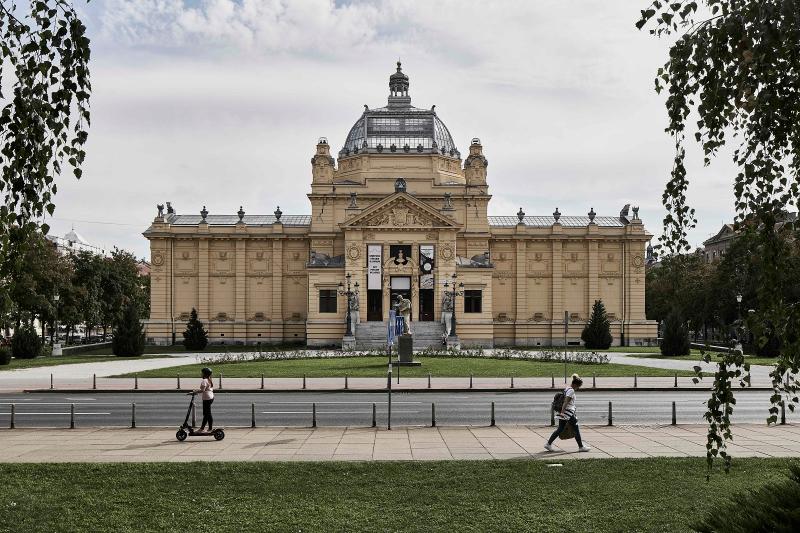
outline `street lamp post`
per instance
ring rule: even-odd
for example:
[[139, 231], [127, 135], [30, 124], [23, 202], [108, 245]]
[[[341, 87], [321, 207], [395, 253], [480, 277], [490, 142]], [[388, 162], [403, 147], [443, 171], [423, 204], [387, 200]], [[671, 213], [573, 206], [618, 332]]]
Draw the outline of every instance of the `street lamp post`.
[[[451, 327], [450, 336], [455, 338], [456, 334], [456, 295], [463, 295], [463, 289], [464, 285], [463, 282], [459, 283], [457, 288], [456, 282], [457, 276], [456, 272], [451, 275], [452, 283], [452, 300], [453, 310], [451, 320]], [[444, 286], [446, 291], [450, 287], [450, 283], [446, 279]]]
[[346, 327], [346, 337], [353, 337], [352, 323], [351, 304], [353, 295], [358, 294], [359, 283], [356, 281], [351, 289], [351, 273], [346, 273], [346, 285], [339, 281], [339, 295], [346, 296], [347, 300]]
[[743, 354], [743, 346], [742, 342], [743, 330], [743, 324], [741, 312], [741, 303], [743, 298], [741, 293], [737, 293], [736, 297], [737, 303], [737, 313], [738, 317], [737, 319], [738, 323], [736, 343], [735, 350]]
[[55, 333], [54, 342], [52, 343], [51, 352], [52, 356], [62, 356], [62, 350], [61, 345], [58, 338], [58, 304], [60, 300], [60, 294], [55, 294], [53, 298], [55, 303], [54, 310], [54, 325]]

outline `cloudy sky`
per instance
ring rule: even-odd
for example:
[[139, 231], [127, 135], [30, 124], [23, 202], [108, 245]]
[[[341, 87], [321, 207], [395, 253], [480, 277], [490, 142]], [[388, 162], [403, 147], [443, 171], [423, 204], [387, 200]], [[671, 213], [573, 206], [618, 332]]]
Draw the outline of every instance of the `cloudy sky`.
[[[666, 57], [667, 44], [635, 29], [636, 14], [647, 2], [624, 0], [475, 1], [471, 0], [334, 2], [321, 0], [96, 0], [83, 8], [92, 41], [92, 121], [84, 176], [79, 182], [65, 175], [60, 182], [52, 233], [61, 235], [73, 227], [92, 243], [106, 247], [117, 245], [149, 258], [147, 242], [141, 235], [156, 213], [156, 204], [171, 200], [179, 213], [197, 213], [205, 204], [211, 213], [234, 213], [241, 204], [249, 214], [271, 213], [278, 204], [286, 214], [309, 213], [310, 161], [318, 137], [326, 135], [337, 152], [364, 106], [385, 106], [388, 79], [399, 56], [410, 79], [413, 105], [436, 108], [464, 153], [472, 136], [481, 138], [489, 165], [490, 214], [514, 214], [521, 205], [528, 214], [549, 214], [557, 207], [565, 214], [585, 214], [591, 206], [601, 215], [616, 215], [625, 203], [637, 205], [648, 229], [658, 236], [663, 216], [660, 197], [674, 156], [665, 130], [664, 98], [653, 91], [653, 75]], [[698, 244], [732, 217], [732, 165], [724, 158], [704, 169], [698, 151], [692, 150], [690, 195], [700, 220], [690, 239]]]

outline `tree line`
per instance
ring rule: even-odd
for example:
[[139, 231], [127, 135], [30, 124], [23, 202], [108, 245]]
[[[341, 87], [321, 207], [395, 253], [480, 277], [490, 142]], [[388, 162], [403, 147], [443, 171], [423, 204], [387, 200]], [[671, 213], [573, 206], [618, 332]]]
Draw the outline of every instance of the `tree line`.
[[102, 331], [104, 337], [120, 321], [126, 308], [132, 304], [138, 317], [149, 316], [149, 276], [139, 276], [137, 259], [133, 254], [115, 248], [108, 257], [85, 251], [78, 251], [61, 255], [40, 229], [12, 227], [9, 236], [8, 254], [0, 266], [0, 324], [6, 336], [13, 329], [32, 328], [36, 322], [42, 325], [41, 332], [42, 341], [48, 335], [52, 343], [56, 319], [64, 328], [68, 342], [74, 339], [77, 326], [82, 325], [87, 336], [92, 331]]

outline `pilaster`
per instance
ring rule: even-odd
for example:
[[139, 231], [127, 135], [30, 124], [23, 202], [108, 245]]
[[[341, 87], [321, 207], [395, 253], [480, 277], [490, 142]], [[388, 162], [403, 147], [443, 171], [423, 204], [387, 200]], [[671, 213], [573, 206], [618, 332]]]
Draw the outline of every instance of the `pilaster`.
[[206, 238], [200, 238], [198, 245], [198, 315], [201, 320], [206, 322], [210, 319], [209, 294], [209, 240]]

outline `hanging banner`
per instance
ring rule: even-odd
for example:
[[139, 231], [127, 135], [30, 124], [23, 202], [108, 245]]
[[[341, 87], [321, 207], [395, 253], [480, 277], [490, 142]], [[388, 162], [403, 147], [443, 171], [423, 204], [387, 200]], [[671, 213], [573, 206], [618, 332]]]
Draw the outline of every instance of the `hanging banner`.
[[367, 286], [368, 290], [381, 290], [382, 264], [382, 245], [368, 245], [368, 267]]

